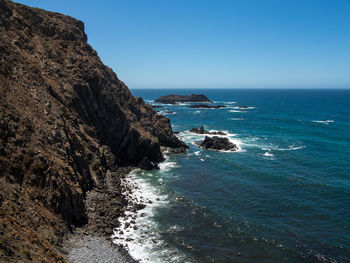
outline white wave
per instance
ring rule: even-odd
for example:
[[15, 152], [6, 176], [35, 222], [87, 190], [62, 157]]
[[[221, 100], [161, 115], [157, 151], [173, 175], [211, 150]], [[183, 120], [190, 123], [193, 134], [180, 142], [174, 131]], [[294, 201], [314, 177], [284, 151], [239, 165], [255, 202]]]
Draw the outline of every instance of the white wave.
[[204, 159], [201, 158], [200, 161], [204, 162]]
[[185, 106], [190, 105], [193, 103], [187, 102], [180, 102], [182, 103], [177, 103], [176, 106]]
[[221, 152], [231, 153], [234, 152], [243, 152], [244, 150], [242, 148], [242, 144], [243, 144], [241, 140], [237, 139], [232, 139], [234, 138], [227, 137], [231, 143], [235, 144], [237, 146], [237, 150], [236, 151], [226, 150], [218, 150]]
[[169, 114], [173, 115], [177, 113], [175, 112], [170, 112], [166, 111], [162, 114], [166, 115], [170, 115]]
[[236, 121], [240, 120], [244, 120], [244, 118], [230, 118], [230, 120]]
[[296, 146], [292, 145], [287, 148], [278, 148], [274, 150], [285, 151], [297, 150], [306, 148], [306, 146]]
[[196, 155], [200, 155], [201, 153], [201, 151], [197, 151], [193, 153]]
[[233, 110], [229, 110], [229, 112], [236, 113], [246, 113], [246, 111]]
[[271, 153], [268, 151], [264, 153], [263, 156], [268, 157], [274, 157], [274, 154]]
[[232, 108], [239, 110], [256, 109], [254, 108], [256, 107], [249, 106], [245, 107], [247, 106], [236, 106]]
[[166, 160], [158, 164], [160, 170], [170, 170], [172, 168], [176, 168], [181, 167], [175, 162], [171, 162]]
[[227, 135], [220, 135], [208, 134], [204, 134], [210, 137], [214, 136], [223, 137], [234, 137], [238, 135], [236, 134], [228, 132], [230, 131], [224, 130], [221, 131], [212, 129], [211, 130], [207, 130], [212, 133], [213, 132], [222, 132], [226, 134]]
[[124, 217], [119, 218], [120, 226], [113, 229], [113, 235], [111, 236], [113, 243], [120, 245], [127, 249], [132, 257], [142, 263], [180, 262], [184, 260], [185, 256], [181, 254], [176, 248], [164, 249], [164, 244], [165, 242], [157, 229], [158, 225], [153, 218], [156, 209], [167, 206], [169, 202], [169, 197], [153, 186], [137, 174], [141, 171], [137, 170], [132, 172], [122, 180], [122, 186], [126, 189], [130, 189], [130, 192], [125, 192], [130, 203], [141, 203], [146, 204], [145, 208], [135, 212], [132, 206], [127, 207]]
[[197, 110], [192, 113], [194, 114], [198, 114], [202, 112], [199, 110]]
[[329, 123], [333, 123], [335, 121], [333, 120], [323, 120], [325, 121], [319, 120], [313, 120], [312, 122], [316, 123], [320, 123], [328, 125]]

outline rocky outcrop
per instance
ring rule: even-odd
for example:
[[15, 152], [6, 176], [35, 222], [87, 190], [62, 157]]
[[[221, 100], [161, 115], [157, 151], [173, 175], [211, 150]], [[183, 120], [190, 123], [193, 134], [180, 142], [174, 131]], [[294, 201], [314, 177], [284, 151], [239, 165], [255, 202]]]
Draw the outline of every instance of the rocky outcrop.
[[217, 135], [227, 135], [226, 133], [219, 131], [210, 132], [206, 130], [205, 130], [203, 126], [199, 127], [201, 128], [192, 128], [190, 131], [190, 132], [198, 134], [202, 134]]
[[166, 104], [175, 104], [179, 102], [211, 102], [205, 95], [201, 94], [183, 95], [177, 95], [171, 94], [173, 95], [162, 96], [155, 100], [155, 102]]
[[197, 108], [212, 109], [216, 109], [228, 107], [224, 105], [213, 105], [201, 104], [197, 104], [195, 105], [190, 105], [186, 107], [191, 108]]
[[207, 149], [218, 150], [233, 151], [237, 151], [238, 149], [238, 148], [234, 143], [230, 142], [228, 138], [215, 136], [211, 137], [206, 136], [204, 140], [200, 145], [200, 147]]
[[96, 52], [87, 42], [83, 23], [71, 17], [18, 4], [5, 0], [0, 0], [0, 132], [0, 262], [13, 261], [55, 262], [64, 259], [57, 248], [64, 234], [71, 230], [88, 222], [85, 200], [86, 194], [94, 188], [106, 194], [113, 189], [114, 195], [115, 216], [121, 213], [125, 204], [118, 188], [119, 183], [118, 176], [122, 166], [137, 166], [148, 167], [164, 159], [160, 147], [172, 147], [181, 153], [188, 147], [173, 134], [169, 119], [156, 114], [152, 107], [139, 98], [133, 97], [125, 84], [119, 80], [114, 72], [102, 63]]

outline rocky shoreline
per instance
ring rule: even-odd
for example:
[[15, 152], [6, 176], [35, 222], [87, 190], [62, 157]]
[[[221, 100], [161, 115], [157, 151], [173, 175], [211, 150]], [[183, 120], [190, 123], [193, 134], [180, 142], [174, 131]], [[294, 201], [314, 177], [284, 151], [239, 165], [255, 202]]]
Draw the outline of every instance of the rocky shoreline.
[[69, 262], [76, 263], [95, 262], [134, 263], [139, 262], [132, 258], [126, 248], [119, 246], [112, 242], [113, 229], [120, 225], [119, 219], [124, 216], [127, 208], [131, 206], [137, 209], [138, 205], [142, 207], [141, 203], [135, 204], [132, 203], [127, 194], [131, 191], [130, 185], [120, 183], [136, 168], [132, 167], [120, 168], [116, 177], [111, 176], [110, 180], [108, 184], [108, 189], [94, 189], [87, 194], [85, 201], [89, 223], [80, 228], [74, 229], [73, 233], [68, 234], [65, 239], [62, 246], [62, 252]]

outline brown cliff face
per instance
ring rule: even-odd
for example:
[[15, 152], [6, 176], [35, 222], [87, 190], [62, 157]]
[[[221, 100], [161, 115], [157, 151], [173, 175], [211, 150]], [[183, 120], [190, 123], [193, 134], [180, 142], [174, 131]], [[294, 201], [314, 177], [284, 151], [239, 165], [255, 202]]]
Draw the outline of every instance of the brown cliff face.
[[94, 50], [88, 45], [83, 23], [68, 16], [28, 7], [5, 0], [0, 0], [0, 178], [1, 185], [0, 200], [0, 261], [24, 261], [28, 260], [50, 262], [63, 258], [55, 247], [69, 228], [87, 223], [86, 210], [84, 204], [85, 193], [95, 187], [103, 189], [106, 185], [106, 174], [118, 173], [118, 167], [130, 165], [137, 166], [147, 160], [157, 162], [163, 159], [160, 146], [186, 149], [186, 145], [174, 136], [168, 119], [157, 115], [155, 111], [140, 98], [133, 97], [124, 83], [118, 79], [114, 72], [103, 64]]

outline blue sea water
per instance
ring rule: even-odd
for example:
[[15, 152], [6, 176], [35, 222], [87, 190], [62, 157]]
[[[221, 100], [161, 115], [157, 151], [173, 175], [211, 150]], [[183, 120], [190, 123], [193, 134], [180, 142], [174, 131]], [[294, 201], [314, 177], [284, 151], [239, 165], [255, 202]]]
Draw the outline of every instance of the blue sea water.
[[[134, 246], [130, 244], [130, 253], [146, 262], [333, 262], [350, 262], [350, 90], [222, 90], [218, 89], [196, 90], [141, 90], [132, 90], [133, 94], [151, 104], [160, 105], [153, 101], [161, 95], [203, 93], [217, 104], [228, 106], [220, 109], [189, 109], [186, 104], [174, 105], [165, 105], [157, 110], [169, 118], [174, 131], [181, 132], [177, 135], [190, 146], [187, 154], [168, 154], [159, 171], [146, 172], [138, 171], [132, 175], [141, 192], [153, 201], [143, 218], [138, 221], [139, 227]], [[208, 130], [224, 131], [240, 147], [238, 152], [224, 152], [205, 150], [198, 147], [195, 142], [203, 140], [203, 136], [190, 133], [190, 129], [202, 126]], [[249, 109], [239, 109], [241, 105], [249, 106]]]

